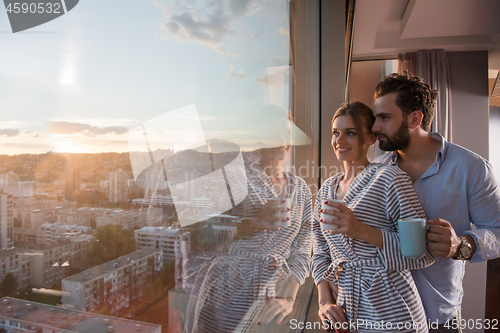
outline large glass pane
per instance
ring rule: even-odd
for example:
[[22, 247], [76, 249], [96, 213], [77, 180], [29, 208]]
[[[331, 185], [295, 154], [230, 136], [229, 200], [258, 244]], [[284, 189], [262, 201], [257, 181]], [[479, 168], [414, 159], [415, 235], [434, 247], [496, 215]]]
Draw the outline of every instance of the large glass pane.
[[[29, 306], [53, 322], [29, 322], [47, 328], [63, 322], [59, 328], [77, 331], [90, 328], [90, 323], [108, 325], [108, 331], [125, 332], [130, 330], [182, 332], [211, 332], [290, 331], [289, 320], [302, 318], [307, 308], [311, 283], [304, 292], [312, 246], [311, 221], [311, 190], [317, 191], [317, 177], [314, 172], [317, 147], [318, 86], [316, 1], [263, 0], [233, 1], [66, 0], [37, 3], [36, 11], [7, 1], [0, 11], [0, 189], [2, 218], [0, 232], [3, 280], [14, 276], [13, 299], [4, 299], [11, 319]], [[49, 4], [52, 12], [58, 4], [60, 14], [47, 14]], [[310, 47], [296, 52], [295, 47]]]

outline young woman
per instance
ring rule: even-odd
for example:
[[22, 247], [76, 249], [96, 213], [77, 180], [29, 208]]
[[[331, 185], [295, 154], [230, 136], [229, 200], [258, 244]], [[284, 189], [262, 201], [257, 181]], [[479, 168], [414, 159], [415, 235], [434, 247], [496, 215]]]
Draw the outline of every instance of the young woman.
[[[366, 156], [369, 148], [376, 140], [370, 130], [374, 121], [371, 108], [360, 102], [353, 102], [339, 107], [332, 120], [332, 147], [339, 161], [343, 162], [345, 172], [338, 173], [324, 182], [317, 196], [313, 225], [315, 240], [313, 260], [313, 276], [318, 287], [320, 321], [338, 332], [428, 332], [425, 315], [419, 295], [409, 270], [426, 267], [434, 262], [435, 258], [428, 253], [420, 259], [412, 260], [401, 256], [397, 231], [397, 220], [404, 218], [426, 218], [409, 177], [397, 167], [370, 163]], [[321, 228], [320, 222], [338, 226], [330, 231]], [[344, 199], [348, 207], [327, 201], [333, 199]], [[320, 208], [322, 202], [341, 211]], [[322, 213], [335, 216], [337, 219], [323, 217]]]

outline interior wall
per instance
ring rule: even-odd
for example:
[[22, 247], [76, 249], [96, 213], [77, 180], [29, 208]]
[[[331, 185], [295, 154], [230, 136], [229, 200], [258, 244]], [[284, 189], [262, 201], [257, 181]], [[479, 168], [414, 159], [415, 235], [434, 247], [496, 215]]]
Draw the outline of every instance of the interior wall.
[[319, 0], [296, 0], [292, 2], [294, 11], [293, 16], [292, 34], [293, 56], [293, 117], [296, 124], [311, 140], [311, 145], [295, 146], [295, 171], [310, 187], [314, 197], [319, 182], [317, 174], [313, 168], [318, 166], [319, 146], [319, 98], [320, 94], [319, 69]]
[[345, 3], [341, 0], [321, 0], [321, 97], [320, 152], [320, 164], [323, 168], [320, 171], [321, 183], [329, 177], [341, 170], [342, 165], [336, 158], [331, 146], [331, 121], [335, 112], [344, 101], [345, 95]]
[[452, 100], [452, 133], [454, 143], [473, 151], [483, 157], [487, 159], [489, 155], [488, 146], [488, 123], [489, 119], [488, 102], [488, 51], [475, 51], [473, 52], [448, 52], [451, 76]]
[[[500, 258], [488, 261], [487, 268], [487, 285], [486, 306], [485, 317], [491, 320], [500, 318], [500, 308], [498, 300], [498, 296], [500, 295]], [[500, 179], [500, 151], [498, 148], [498, 142], [500, 142], [500, 106], [492, 106], [490, 97], [490, 105], [489, 109], [490, 113], [489, 122], [489, 133], [490, 151], [489, 149], [490, 158], [497, 181]], [[486, 330], [486, 332], [495, 332], [491, 328], [490, 330]]]
[[[489, 137], [488, 132], [489, 111], [488, 102], [488, 51], [476, 51], [472, 52], [448, 52], [451, 77], [452, 109], [452, 132], [453, 142], [475, 152], [484, 158], [488, 158]], [[467, 262], [464, 280], [464, 294], [462, 306], [462, 319], [484, 320], [485, 316], [486, 282], [486, 262], [471, 264]], [[484, 332], [484, 330], [467, 330], [463, 332]]]
[[500, 141], [500, 106], [493, 106], [489, 105], [489, 140], [490, 144], [489, 155], [489, 160], [493, 167], [494, 173], [496, 177], [498, 181], [500, 177], [500, 151], [498, 148], [498, 144]]
[[381, 61], [356, 61], [352, 63], [350, 80], [349, 85], [349, 100], [351, 101], [358, 100], [373, 108], [374, 102], [374, 96], [375, 88], [382, 78]]

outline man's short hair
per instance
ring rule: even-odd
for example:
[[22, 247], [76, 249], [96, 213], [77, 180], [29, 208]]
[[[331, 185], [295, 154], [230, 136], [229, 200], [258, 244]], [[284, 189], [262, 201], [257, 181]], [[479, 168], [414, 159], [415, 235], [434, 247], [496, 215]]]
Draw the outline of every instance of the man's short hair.
[[402, 110], [404, 116], [406, 116], [417, 110], [421, 111], [423, 113], [423, 117], [421, 126], [426, 132], [430, 131], [432, 121], [435, 114], [436, 99], [438, 96], [438, 91], [433, 89], [422, 80], [408, 72], [404, 72], [403, 74], [394, 73], [387, 76], [376, 86], [375, 99], [391, 93], [397, 93], [395, 104]]

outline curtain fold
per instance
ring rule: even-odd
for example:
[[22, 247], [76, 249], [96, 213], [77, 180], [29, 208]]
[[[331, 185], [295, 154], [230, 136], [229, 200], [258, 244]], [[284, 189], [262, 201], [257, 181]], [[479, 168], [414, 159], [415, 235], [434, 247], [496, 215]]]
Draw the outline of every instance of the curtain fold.
[[431, 127], [431, 131], [438, 132], [445, 137], [448, 142], [452, 142], [452, 114], [450, 78], [450, 74], [447, 54], [443, 49], [436, 50], [421, 50], [417, 52], [398, 54], [398, 72], [402, 73], [406, 71], [415, 75], [431, 86], [431, 88], [439, 90], [439, 94], [436, 105], [436, 113]]

